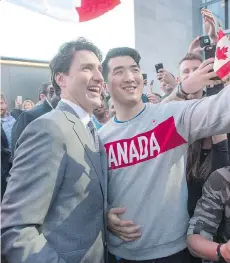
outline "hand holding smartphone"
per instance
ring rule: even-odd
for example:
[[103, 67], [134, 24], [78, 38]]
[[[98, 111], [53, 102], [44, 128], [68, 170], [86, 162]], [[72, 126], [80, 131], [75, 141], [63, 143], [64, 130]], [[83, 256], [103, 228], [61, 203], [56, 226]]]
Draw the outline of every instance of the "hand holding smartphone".
[[[216, 45], [210, 45], [206, 46], [204, 50], [205, 54], [205, 60], [209, 59], [210, 58], [215, 58], [216, 49]], [[212, 80], [220, 80], [220, 78], [218, 77], [214, 77], [216, 78], [212, 78]]]
[[155, 65], [156, 73], [159, 73], [159, 70], [162, 69], [163, 69], [163, 63], [159, 63]]

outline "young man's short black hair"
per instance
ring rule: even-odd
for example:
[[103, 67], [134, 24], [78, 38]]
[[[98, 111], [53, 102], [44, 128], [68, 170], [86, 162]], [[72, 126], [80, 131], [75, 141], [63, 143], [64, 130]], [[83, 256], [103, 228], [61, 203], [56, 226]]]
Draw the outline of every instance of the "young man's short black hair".
[[110, 50], [109, 51], [107, 54], [105, 59], [102, 64], [103, 68], [103, 76], [105, 81], [109, 80], [108, 79], [108, 75], [109, 71], [108, 64], [110, 60], [111, 59], [116, 57], [127, 56], [131, 57], [136, 63], [139, 67], [139, 65], [141, 58], [140, 54], [134, 49], [133, 48], [125, 47], [121, 47], [117, 48], [114, 48]]
[[68, 73], [75, 53], [77, 51], [85, 50], [93, 52], [101, 62], [102, 60], [102, 54], [101, 52], [94, 44], [82, 37], [81, 37], [74, 41], [68, 42], [62, 45], [59, 50], [55, 57], [52, 59], [49, 65], [51, 70], [51, 81], [56, 93], [61, 91], [59, 86], [56, 82], [55, 77], [57, 73]]

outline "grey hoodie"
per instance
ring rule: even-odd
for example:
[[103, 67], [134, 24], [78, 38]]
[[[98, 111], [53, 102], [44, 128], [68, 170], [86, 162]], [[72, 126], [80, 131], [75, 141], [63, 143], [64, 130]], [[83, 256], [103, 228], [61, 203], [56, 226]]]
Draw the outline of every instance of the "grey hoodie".
[[166, 104], [147, 104], [146, 109], [135, 118], [130, 121], [121, 123], [111, 120], [99, 130], [99, 134], [107, 154], [109, 174], [108, 195], [108, 207], [126, 207], [126, 211], [120, 218], [124, 220], [130, 220], [142, 226], [142, 237], [133, 242], [125, 242], [109, 232], [108, 246], [110, 253], [129, 260], [147, 260], [160, 258], [172, 255], [186, 248], [186, 234], [188, 227], [189, 218], [187, 210], [187, 188], [185, 172], [188, 145], [199, 139], [230, 132], [230, 89], [228, 85], [222, 92], [217, 95], [199, 100], [180, 102], [173, 102]]

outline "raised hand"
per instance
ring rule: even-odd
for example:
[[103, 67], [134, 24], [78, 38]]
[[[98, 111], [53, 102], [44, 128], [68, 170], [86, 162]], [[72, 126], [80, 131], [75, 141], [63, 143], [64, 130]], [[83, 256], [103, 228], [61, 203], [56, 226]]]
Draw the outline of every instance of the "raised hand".
[[209, 86], [213, 87], [216, 83], [216, 81], [211, 79], [217, 76], [215, 72], [210, 70], [213, 70], [214, 58], [211, 58], [206, 60], [199, 66], [199, 68], [191, 74], [188, 78], [183, 81], [182, 86], [183, 90], [187, 93], [192, 94], [196, 93], [204, 88], [204, 87], [209, 85]]
[[216, 21], [214, 16], [211, 11], [210, 11], [206, 9], [202, 9], [201, 12], [202, 15], [204, 20], [204, 30], [207, 35], [211, 38], [214, 44], [216, 44], [218, 40], [218, 37], [216, 29]]
[[200, 43], [199, 37], [200, 38], [199, 36], [193, 40], [190, 45], [188, 51], [188, 53], [199, 53], [205, 49], [203, 48], [201, 48]]
[[158, 74], [157, 75], [157, 79], [164, 83], [166, 85], [168, 84], [169, 85], [173, 87], [173, 88], [177, 86], [178, 85], [177, 81], [172, 74], [164, 69], [160, 69]]

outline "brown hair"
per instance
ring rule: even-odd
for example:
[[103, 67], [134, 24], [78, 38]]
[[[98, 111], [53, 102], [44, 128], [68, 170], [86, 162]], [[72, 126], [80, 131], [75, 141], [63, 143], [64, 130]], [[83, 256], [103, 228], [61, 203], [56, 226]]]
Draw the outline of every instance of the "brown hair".
[[201, 56], [199, 54], [195, 53], [187, 53], [185, 57], [179, 62], [179, 67], [181, 65], [183, 61], [190, 60], [200, 60], [198, 61], [203, 62], [203, 60]]
[[189, 147], [188, 151], [187, 166], [186, 171], [187, 177], [187, 181], [189, 181], [193, 179], [202, 179], [206, 180], [209, 175], [210, 175], [211, 171], [211, 151], [208, 155], [205, 160], [202, 164], [200, 163], [201, 151], [202, 151], [203, 139], [199, 139], [201, 140], [196, 141], [192, 144]]

